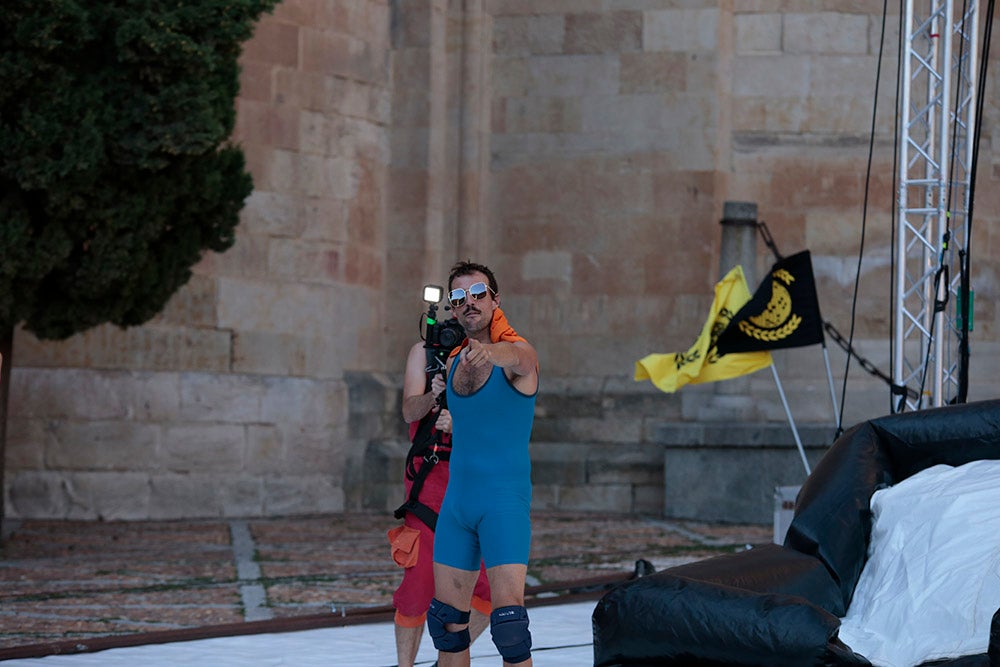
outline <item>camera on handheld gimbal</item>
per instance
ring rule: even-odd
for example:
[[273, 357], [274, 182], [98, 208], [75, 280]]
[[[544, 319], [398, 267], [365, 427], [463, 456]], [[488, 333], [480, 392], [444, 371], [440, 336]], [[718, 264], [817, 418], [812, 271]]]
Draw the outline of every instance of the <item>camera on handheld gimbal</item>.
[[447, 358], [452, 350], [463, 341], [466, 336], [464, 329], [454, 317], [448, 319], [442, 322], [437, 319], [437, 305], [443, 296], [443, 289], [435, 285], [425, 285], [423, 289], [423, 300], [428, 304], [427, 310], [421, 321], [421, 337], [425, 343], [424, 347], [427, 351], [428, 365], [426, 369], [428, 375], [445, 370]]

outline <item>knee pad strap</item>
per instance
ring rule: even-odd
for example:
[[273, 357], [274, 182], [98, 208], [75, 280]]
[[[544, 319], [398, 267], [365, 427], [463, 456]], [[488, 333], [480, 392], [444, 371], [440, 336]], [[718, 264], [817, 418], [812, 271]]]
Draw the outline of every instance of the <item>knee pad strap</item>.
[[518, 663], [528, 660], [531, 656], [531, 639], [528, 616], [524, 606], [504, 606], [491, 611], [491, 633], [493, 641], [504, 660], [509, 663]]
[[428, 631], [432, 638], [435, 648], [443, 652], [455, 653], [463, 651], [470, 646], [471, 640], [468, 628], [455, 632], [446, 630], [446, 624], [467, 624], [470, 619], [470, 612], [460, 610], [433, 597], [427, 615]]

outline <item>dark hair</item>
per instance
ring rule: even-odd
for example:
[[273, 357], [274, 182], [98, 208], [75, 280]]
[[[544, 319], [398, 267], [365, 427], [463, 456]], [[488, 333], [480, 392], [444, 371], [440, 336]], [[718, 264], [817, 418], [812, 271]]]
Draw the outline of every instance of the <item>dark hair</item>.
[[448, 289], [451, 290], [453, 281], [458, 277], [471, 274], [478, 271], [487, 277], [490, 288], [495, 296], [499, 291], [497, 282], [493, 273], [487, 266], [467, 260], [465, 261], [460, 261], [453, 265], [448, 280]]

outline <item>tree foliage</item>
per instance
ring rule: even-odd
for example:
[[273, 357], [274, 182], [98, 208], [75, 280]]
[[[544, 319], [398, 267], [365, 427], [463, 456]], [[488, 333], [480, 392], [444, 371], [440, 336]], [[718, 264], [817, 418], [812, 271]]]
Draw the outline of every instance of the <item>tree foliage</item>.
[[191, 277], [190, 269], [206, 249], [219, 252], [232, 245], [239, 212], [253, 186], [240, 149], [228, 143], [235, 121], [234, 100], [238, 91], [238, 56], [261, 14], [272, 9], [277, 0], [5, 0], [0, 17], [0, 331], [20, 323], [41, 338], [60, 339], [107, 321], [122, 326], [142, 324], [160, 311], [171, 295]]

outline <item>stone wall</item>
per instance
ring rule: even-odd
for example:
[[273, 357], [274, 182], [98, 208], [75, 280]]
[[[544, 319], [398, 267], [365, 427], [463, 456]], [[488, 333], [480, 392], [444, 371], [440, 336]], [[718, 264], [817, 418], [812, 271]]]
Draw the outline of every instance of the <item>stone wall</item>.
[[[688, 479], [692, 487], [726, 489], [699, 476], [706, 447], [750, 454], [731, 463], [734, 471], [761, 468], [755, 504], [776, 484], [790, 483], [773, 458], [799, 465], [783, 431], [786, 416], [768, 371], [739, 383], [691, 387], [671, 396], [631, 381], [635, 361], [649, 353], [685, 350], [701, 331], [718, 275], [723, 202], [754, 201], [782, 253], [811, 249], [823, 315], [847, 336], [856, 312], [855, 341], [878, 368], [889, 373], [889, 341], [894, 59], [883, 61], [867, 211], [866, 172], [882, 23], [880, 2], [649, 0], [287, 0], [261, 22], [244, 52], [236, 134], [255, 182], [232, 250], [203, 258], [190, 282], [150, 324], [124, 331], [103, 326], [59, 343], [16, 333], [6, 464], [6, 512], [13, 517], [120, 518], [271, 515], [396, 506], [405, 447], [398, 388], [406, 351], [419, 335], [421, 284], [444, 282], [451, 262], [470, 256], [496, 270], [505, 311], [539, 350], [543, 381], [535, 439], [537, 506], [682, 514], [702, 502], [667, 482]], [[977, 195], [973, 266], [976, 300], [972, 399], [995, 396], [999, 355], [995, 308], [1000, 270], [996, 241], [1000, 169], [991, 147], [997, 119], [997, 67], [991, 61]], [[778, 353], [776, 362], [793, 415], [809, 429], [827, 429], [834, 420], [825, 360], [819, 347]], [[889, 412], [889, 389], [853, 364], [844, 424]], [[831, 342], [830, 364], [839, 400], [847, 357]], [[761, 243], [749, 275], [761, 275], [774, 259]], [[720, 426], [757, 444], [714, 442]], [[895, 53], [895, 15], [887, 17], [886, 53]]]

